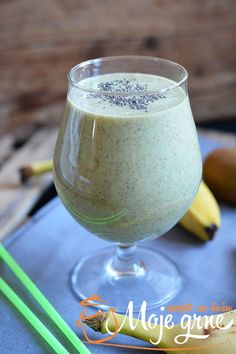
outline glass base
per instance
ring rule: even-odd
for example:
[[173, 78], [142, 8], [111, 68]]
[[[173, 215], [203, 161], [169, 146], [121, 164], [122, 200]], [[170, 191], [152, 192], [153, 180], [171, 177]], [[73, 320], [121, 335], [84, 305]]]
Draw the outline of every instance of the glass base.
[[136, 246], [130, 246], [135, 248], [135, 255], [132, 259], [132, 265], [128, 257], [122, 260], [122, 267], [120, 266], [119, 251], [117, 255], [114, 247], [110, 247], [92, 254], [88, 257], [83, 258], [75, 267], [72, 272], [71, 283], [72, 281], [72, 288], [75, 293], [81, 300], [86, 299], [96, 294], [109, 305], [95, 306], [102, 310], [107, 310], [112, 306], [116, 312], [126, 313], [129, 302], [133, 301], [133, 312], [139, 312], [143, 301], [147, 301], [147, 311], [165, 303], [176, 295], [180, 288], [181, 284], [181, 277], [177, 266], [166, 256], [150, 249], [141, 247], [136, 250]]

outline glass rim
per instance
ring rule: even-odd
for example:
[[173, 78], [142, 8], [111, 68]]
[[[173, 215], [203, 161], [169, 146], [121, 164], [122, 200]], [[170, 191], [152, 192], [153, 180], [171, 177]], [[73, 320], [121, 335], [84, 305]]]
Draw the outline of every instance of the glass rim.
[[78, 81], [74, 80], [72, 76], [75, 71], [86, 66], [108, 61], [131, 60], [129, 61], [136, 59], [146, 61], [159, 62], [168, 64], [174, 66], [179, 69], [183, 72], [183, 77], [181, 80], [177, 81], [169, 86], [162, 89], [156, 90], [142, 91], [144, 92], [138, 91], [132, 91], [128, 93], [131, 95], [144, 95], [142, 94], [149, 95], [154, 94], [161, 93], [178, 88], [188, 80], [188, 71], [181, 65], [175, 62], [170, 60], [157, 57], [148, 56], [130, 55], [125, 55], [121, 56], [112, 56], [102, 57], [94, 59], [90, 59], [77, 64], [70, 69], [67, 75], [68, 82], [73, 86], [85, 92], [92, 94], [105, 95], [110, 96], [114, 95], [123, 96], [127, 96], [127, 92], [114, 91], [110, 92], [106, 91], [103, 91], [99, 89], [86, 89], [78, 83], [83, 80]]

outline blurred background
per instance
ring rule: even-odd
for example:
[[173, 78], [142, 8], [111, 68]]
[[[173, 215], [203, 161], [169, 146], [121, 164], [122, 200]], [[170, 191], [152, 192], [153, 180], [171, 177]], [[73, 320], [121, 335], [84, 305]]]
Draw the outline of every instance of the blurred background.
[[62, 114], [67, 87], [66, 74], [71, 67], [84, 60], [103, 56], [133, 54], [156, 56], [176, 61], [186, 67], [190, 75], [190, 96], [195, 119], [197, 123], [233, 120], [236, 116], [236, 0], [230, 0], [89, 0], [13, 0], [0, 2], [0, 66], [0, 90], [1, 135], [10, 131], [15, 134], [25, 134], [42, 125], [58, 125]]
[[[103, 56], [132, 54], [154, 56], [173, 60], [183, 65], [189, 72], [189, 93], [195, 120], [198, 126], [223, 130], [231, 133], [236, 132], [236, 0], [230, 0], [68, 0], [1, 0], [0, 5], [0, 169], [1, 200], [0, 215], [5, 215], [5, 223], [12, 217], [12, 204], [16, 205], [16, 190], [21, 187], [16, 171], [23, 163], [52, 156], [57, 127], [62, 116], [67, 88], [67, 72], [74, 65], [84, 60]], [[38, 199], [39, 193], [49, 183], [41, 181], [24, 188], [24, 197], [17, 197], [21, 199], [20, 210], [26, 214]]]

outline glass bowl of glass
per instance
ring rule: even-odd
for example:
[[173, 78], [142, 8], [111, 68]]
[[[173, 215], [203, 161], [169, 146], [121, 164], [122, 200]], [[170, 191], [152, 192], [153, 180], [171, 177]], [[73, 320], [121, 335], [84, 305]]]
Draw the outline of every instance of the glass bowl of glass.
[[134, 311], [139, 311], [141, 304], [146, 301], [148, 309], [161, 305], [171, 299], [179, 290], [181, 283], [181, 276], [177, 266], [166, 256], [152, 248], [143, 247], [141, 243], [161, 236], [173, 227], [187, 211], [197, 193], [202, 173], [202, 165], [197, 135], [189, 101], [187, 87], [188, 73], [180, 64], [159, 58], [136, 56], [120, 56], [90, 60], [77, 65], [71, 69], [68, 75], [68, 92], [65, 112], [59, 130], [54, 156], [54, 180], [59, 197], [66, 208], [79, 224], [96, 236], [111, 242], [113, 246], [89, 255], [80, 260], [73, 270], [71, 280], [73, 289], [80, 299], [85, 299], [96, 293], [118, 312], [126, 311], [129, 301], [133, 302]]

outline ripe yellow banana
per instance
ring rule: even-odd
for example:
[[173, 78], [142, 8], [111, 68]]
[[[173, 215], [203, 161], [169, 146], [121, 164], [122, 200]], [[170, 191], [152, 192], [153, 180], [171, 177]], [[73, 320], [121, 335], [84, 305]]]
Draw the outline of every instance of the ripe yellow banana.
[[41, 175], [47, 173], [47, 172], [51, 172], [52, 168], [52, 160], [42, 160], [44, 161], [40, 161], [26, 165], [22, 166], [19, 170], [21, 181], [23, 183], [27, 182], [30, 178], [37, 175]]
[[[160, 343], [158, 345], [159, 348], [164, 348], [163, 350], [169, 354], [204, 354], [231, 354], [236, 353], [236, 310], [221, 314], [223, 319], [217, 327], [216, 324], [219, 320], [219, 314], [210, 316], [203, 316], [201, 320], [202, 328], [197, 323], [194, 319], [189, 322], [190, 334], [195, 336], [195, 338], [190, 338], [183, 344], [185, 336], [188, 331], [183, 324], [174, 325], [170, 330], [164, 326], [156, 325], [151, 329], [150, 323], [146, 322], [147, 330], [145, 330], [141, 320], [133, 320], [132, 324], [136, 328], [131, 328], [128, 316], [125, 317], [119, 314], [112, 314], [110, 311], [106, 313], [102, 312], [95, 317], [86, 319], [84, 322], [91, 328], [104, 334], [108, 332], [107, 327], [110, 332], [116, 332], [117, 327], [120, 328], [119, 333], [137, 338], [149, 343], [149, 348], [151, 343], [155, 344], [160, 335], [160, 331], [163, 330]], [[196, 338], [197, 336], [204, 336], [204, 338]], [[203, 325], [208, 324], [207, 319], [210, 324], [204, 327]], [[179, 342], [179, 344], [175, 342], [176, 338]]]
[[180, 221], [180, 225], [182, 226], [193, 234], [205, 241], [213, 239], [215, 233], [220, 226], [221, 221], [220, 214], [220, 210], [216, 200], [212, 193], [206, 184], [202, 181], [199, 188], [198, 192], [191, 206], [187, 212], [184, 216]]

